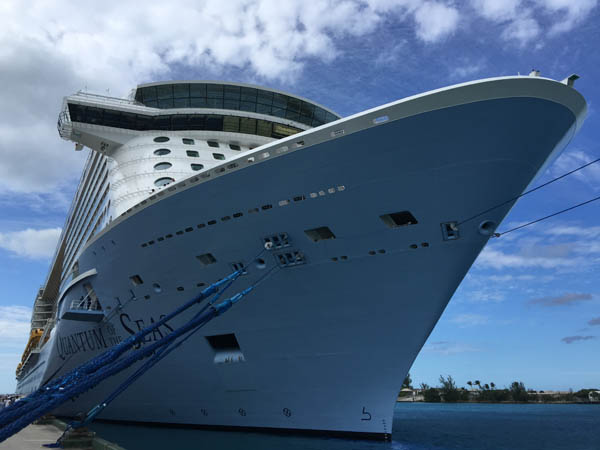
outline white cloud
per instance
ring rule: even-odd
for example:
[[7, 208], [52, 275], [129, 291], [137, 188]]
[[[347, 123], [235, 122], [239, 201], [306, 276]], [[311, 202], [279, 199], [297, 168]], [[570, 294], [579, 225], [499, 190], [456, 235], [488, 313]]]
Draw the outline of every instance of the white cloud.
[[507, 274], [503, 275], [492, 275], [485, 278], [491, 281], [497, 282], [520, 281], [531, 281], [537, 278], [533, 275], [514, 275]]
[[580, 238], [591, 239], [595, 239], [600, 237], [600, 226], [584, 227], [579, 226], [575, 225], [556, 225], [558, 226], [548, 227], [544, 232], [545, 234], [558, 237], [570, 236]]
[[157, 0], [145, 2], [142, 9], [138, 4], [111, 0], [104, 1], [100, 10], [91, 2], [74, 3], [63, 0], [52, 2], [32, 0], [25, 9], [17, 0], [7, 0], [0, 3], [3, 26], [0, 30], [0, 96], [3, 108], [0, 112], [0, 159], [0, 188], [5, 194], [46, 192], [57, 189], [61, 183], [73, 183], [82, 169], [83, 155], [72, 150], [72, 145], [59, 140], [55, 125], [63, 97], [81, 89], [123, 97], [139, 82], [169, 79], [183, 71], [215, 78], [225, 69], [241, 69], [247, 81], [268, 80], [293, 81], [313, 58], [330, 63], [337, 57], [347, 37], [367, 36], [385, 21], [407, 24], [416, 38], [429, 43], [442, 39], [456, 28], [458, 10], [438, 1], [422, 3], [417, 0], [313, 0], [308, 8], [301, 0], [288, 0], [284, 4], [276, 0], [209, 0], [202, 2], [183, 0], [165, 3]]
[[481, 349], [472, 345], [463, 343], [446, 341], [440, 341], [436, 342], [426, 343], [422, 350], [429, 352], [436, 353], [444, 355], [449, 355], [468, 352], [476, 352], [481, 351]]
[[591, 11], [597, 4], [597, 0], [537, 0], [537, 3], [547, 11], [560, 18], [551, 26], [550, 34], [555, 34], [565, 32], [570, 30], [578, 23], [585, 19]]
[[7, 344], [21, 344], [25, 345], [30, 331], [31, 308], [20, 306], [0, 306], [0, 340], [3, 344], [3, 348]]
[[472, 303], [494, 303], [501, 302], [505, 300], [505, 295], [500, 289], [494, 288], [490, 288], [486, 287], [486, 288], [469, 291], [468, 296], [468, 301]]
[[[72, 151], [72, 145], [58, 140], [55, 124], [63, 96], [81, 89], [121, 96], [140, 82], [169, 79], [182, 73], [217, 78], [224, 70], [239, 69], [248, 82], [277, 81], [293, 82], [314, 59], [331, 63], [340, 55], [348, 38], [366, 37], [386, 23], [392, 29], [409, 29], [403, 36], [389, 36], [390, 53], [380, 55], [377, 63], [394, 62], [398, 51], [397, 44], [410, 35], [427, 44], [436, 44], [458, 32], [460, 24], [467, 21], [473, 10], [456, 2], [437, 0], [313, 0], [308, 8], [302, 0], [289, 0], [284, 3], [274, 0], [207, 0], [203, 2], [184, 0], [165, 3], [157, 0], [146, 1], [141, 9], [137, 3], [105, 0], [99, 10], [94, 3], [32, 0], [25, 9], [17, 0], [4, 0], [0, 5], [3, 26], [0, 30], [0, 94], [3, 104], [0, 114], [0, 159], [0, 191], [6, 194], [50, 192], [62, 184], [75, 182], [83, 163], [83, 154]], [[566, 16], [555, 29], [559, 32], [585, 19], [596, 4], [595, 0], [550, 0], [534, 2], [476, 0], [472, 5], [484, 19], [502, 23], [504, 38], [525, 44], [541, 34], [538, 15]], [[476, 62], [455, 69], [455, 77], [469, 77], [481, 69]]]
[[0, 233], [0, 247], [13, 253], [19, 256], [34, 259], [43, 259], [52, 257], [61, 232], [61, 228], [51, 228], [47, 229], [28, 229], [14, 232]]
[[22, 354], [28, 340], [30, 329], [31, 309], [23, 306], [0, 306], [0, 340], [1, 344], [0, 351], [0, 393], [13, 393], [15, 389], [15, 384], [14, 377], [16, 368], [21, 359]]
[[483, 325], [489, 323], [489, 317], [484, 315], [469, 313], [463, 313], [465, 314], [460, 314], [451, 318], [449, 322], [456, 324], [462, 328], [472, 326]]
[[485, 247], [477, 259], [476, 263], [478, 267], [490, 267], [495, 269], [518, 268], [539, 268], [552, 269], [562, 267], [575, 267], [581, 262], [576, 258], [570, 257], [566, 255], [558, 255], [542, 254], [538, 255], [530, 254], [507, 253], [501, 250], [489, 247]]
[[[551, 175], [555, 177], [562, 175], [597, 159], [599, 157], [591, 155], [580, 149], [574, 149], [563, 152], [557, 160], [553, 164], [550, 169]], [[585, 184], [594, 190], [600, 190], [600, 162], [597, 162], [569, 176], [569, 178], [573, 178]]]
[[496, 23], [500, 23], [504, 24], [504, 28], [501, 34], [502, 38], [507, 41], [515, 41], [522, 46], [525, 45], [540, 34], [541, 28], [537, 21], [533, 16], [532, 9], [523, 7], [523, 2], [520, 0], [508, 0], [504, 1], [486, 0], [472, 0], [472, 5], [479, 14], [486, 19]]
[[[552, 36], [569, 31], [577, 24], [586, 19], [591, 11], [597, 4], [597, 0], [471, 0], [471, 5], [480, 16], [495, 23], [502, 24], [504, 28], [500, 36], [508, 41], [513, 41], [522, 46], [529, 44], [532, 40], [541, 36], [544, 27], [548, 29], [548, 35]], [[542, 26], [541, 22], [550, 24]], [[539, 47], [543, 43], [538, 43]]]
[[374, 61], [375, 65], [385, 67], [389, 66], [399, 61], [404, 54], [408, 44], [406, 40], [401, 40], [401, 41], [388, 48], [384, 48], [378, 55]]
[[424, 3], [415, 11], [415, 21], [417, 25], [417, 36], [426, 42], [436, 42], [452, 34], [457, 28], [460, 19], [460, 15], [457, 9], [439, 2], [433, 2], [429, 1]]
[[476, 74], [482, 71], [485, 67], [485, 63], [482, 61], [473, 63], [469, 62], [466, 62], [451, 69], [449, 74], [451, 79], [460, 79], [471, 78]]
[[494, 21], [503, 21], [510, 20], [516, 17], [519, 8], [522, 2], [521, 0], [472, 0], [473, 7], [486, 19]]
[[541, 29], [537, 21], [531, 17], [526, 16], [522, 17], [519, 17], [510, 22], [510, 24], [506, 27], [502, 33], [502, 37], [507, 40], [513, 40], [518, 41], [521, 45], [525, 45], [540, 34]]

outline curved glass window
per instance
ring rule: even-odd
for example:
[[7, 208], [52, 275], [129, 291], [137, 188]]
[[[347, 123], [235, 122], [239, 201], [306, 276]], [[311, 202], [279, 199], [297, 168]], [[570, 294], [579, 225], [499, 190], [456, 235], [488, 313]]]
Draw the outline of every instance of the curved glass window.
[[[213, 114], [195, 114], [183, 115], [179, 114], [155, 116], [136, 114], [132, 121], [127, 113], [100, 108], [85, 106], [71, 103], [67, 105], [72, 122], [77, 122], [140, 131], [162, 130], [169, 131], [184, 131], [197, 130], [220, 131], [251, 134], [279, 139], [303, 131], [302, 129], [265, 120], [246, 120], [246, 118]], [[162, 136], [154, 139], [165, 139], [169, 141], [169, 137]], [[111, 119], [105, 120], [105, 116]]]
[[158, 179], [154, 181], [155, 186], [160, 187], [166, 186], [167, 185], [175, 181], [173, 178], [168, 177], [164, 177]]
[[214, 158], [214, 159], [219, 160], [225, 160], [225, 156], [222, 154], [218, 153], [214, 153], [212, 154]]
[[154, 165], [154, 170], [166, 170], [172, 167], [172, 164], [168, 162], [161, 162]]
[[219, 148], [219, 143], [215, 141], [207, 141], [208, 146], [210, 147]]
[[154, 151], [154, 155], [159, 156], [163, 156], [171, 153], [170, 149], [162, 148]]
[[182, 138], [182, 140], [183, 144], [190, 145], [194, 145], [195, 143], [194, 139], [186, 138]]
[[242, 150], [241, 149], [241, 147], [239, 145], [235, 144], [229, 144], [230, 149], [238, 151]]
[[[154, 142], [161, 143], [170, 141], [169, 137], [164, 136], [161, 136], [154, 138]], [[111, 115], [112, 122], [116, 124], [111, 126], [119, 126], [119, 122], [118, 117], [112, 117], [112, 115], [118, 115], [118, 112], [114, 111], [116, 112], [110, 112]], [[104, 111], [105, 115], [110, 111]]]
[[188, 150], [186, 153], [188, 157], [199, 157], [199, 153], [198, 151], [194, 151]]
[[210, 108], [247, 111], [290, 119], [313, 127], [334, 121], [340, 118], [334, 114], [309, 102], [283, 94], [265, 90], [248, 87], [210, 83], [175, 83], [137, 88], [135, 96], [135, 100], [149, 107], [164, 109], [173, 108]]
[[192, 170], [197, 171], [201, 170], [205, 167], [201, 164], [191, 164], [191, 166]]

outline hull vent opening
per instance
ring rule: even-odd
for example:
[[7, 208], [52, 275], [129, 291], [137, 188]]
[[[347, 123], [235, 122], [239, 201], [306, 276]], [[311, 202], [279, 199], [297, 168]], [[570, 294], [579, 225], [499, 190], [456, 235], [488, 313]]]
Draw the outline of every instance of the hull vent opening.
[[393, 228], [401, 227], [411, 225], [417, 224], [418, 222], [414, 216], [408, 211], [403, 211], [381, 215], [380, 218], [388, 227]]
[[263, 238], [263, 241], [265, 245], [265, 248], [272, 249], [278, 249], [290, 246], [290, 241], [288, 233], [278, 233], [276, 234], [270, 235]]
[[209, 345], [214, 352], [214, 358], [213, 362], [216, 364], [222, 364], [242, 362], [246, 361], [242, 352], [235, 334], [230, 333], [228, 334], [214, 335], [205, 337]]
[[247, 274], [247, 271], [245, 266], [243, 262], [235, 262], [230, 264], [233, 271], [236, 271], [241, 270], [243, 275]]
[[204, 266], [213, 264], [217, 262], [216, 258], [210, 253], [205, 253], [207, 254], [197, 255], [196, 257]]
[[445, 223], [442, 223], [441, 226], [442, 230], [443, 240], [447, 241], [451, 240], [455, 240], [459, 238], [459, 231], [458, 227], [457, 222], [449, 222]]
[[304, 231], [308, 238], [312, 240], [313, 242], [317, 242], [321, 240], [334, 239], [336, 238], [333, 232], [326, 226], [316, 228], [307, 230]]
[[304, 254], [299, 251], [291, 250], [290, 251], [279, 253], [274, 255], [279, 266], [283, 268], [305, 264], [306, 260]]

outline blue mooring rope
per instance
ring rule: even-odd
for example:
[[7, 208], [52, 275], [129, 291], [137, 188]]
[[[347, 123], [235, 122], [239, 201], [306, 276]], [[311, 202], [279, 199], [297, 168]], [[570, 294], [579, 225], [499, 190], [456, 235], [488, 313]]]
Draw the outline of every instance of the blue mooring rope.
[[[273, 273], [275, 266], [251, 286], [220, 303], [214, 304], [244, 271], [240, 269], [206, 288], [197, 296], [161, 319], [103, 353], [26, 397], [0, 412], [0, 443], [4, 440], [74, 396], [79, 395], [94, 387], [105, 379], [122, 371], [141, 359], [151, 357], [110, 394], [105, 401], [97, 405], [89, 411], [84, 420], [70, 423], [65, 431], [87, 425], [111, 402], [136, 380], [167, 355], [180, 346], [210, 320], [224, 313]], [[160, 340], [137, 350], [132, 350], [134, 346], [143, 341], [144, 337], [171, 319], [205, 299], [217, 293], [192, 319]], [[49, 447], [61, 446], [62, 435], [56, 444], [48, 444]], [[130, 354], [121, 358], [123, 354], [132, 349]], [[219, 292], [219, 288], [224, 285], [223, 289]]]

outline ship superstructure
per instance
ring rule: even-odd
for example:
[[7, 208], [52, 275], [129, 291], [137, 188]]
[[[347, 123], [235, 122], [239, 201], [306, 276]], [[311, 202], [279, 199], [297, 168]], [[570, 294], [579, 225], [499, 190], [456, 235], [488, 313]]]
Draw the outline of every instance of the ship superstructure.
[[[285, 93], [249, 85], [215, 82], [165, 82], [140, 85], [127, 100], [81, 93], [66, 97], [58, 125], [61, 136], [91, 150], [46, 282], [35, 300], [31, 339], [17, 372], [19, 391], [29, 392], [160, 318], [208, 284], [237, 269], [257, 263], [249, 259], [267, 243], [269, 253], [259, 264], [280, 269], [245, 301], [160, 364], [106, 409], [101, 417], [116, 420], [208, 426], [315, 430], [385, 436], [391, 432], [394, 400], [405, 375], [459, 283], [512, 204], [490, 211], [476, 220], [460, 224], [463, 219], [518, 195], [557, 155], [582, 124], [587, 104], [569, 80], [560, 82], [536, 76], [486, 79], [425, 93], [344, 118], [315, 103]], [[117, 376], [58, 410], [57, 414], [74, 415], [97, 403], [122, 380]], [[251, 270], [238, 283], [251, 286], [258, 276]], [[172, 324], [157, 332], [153, 340], [169, 333]]]

